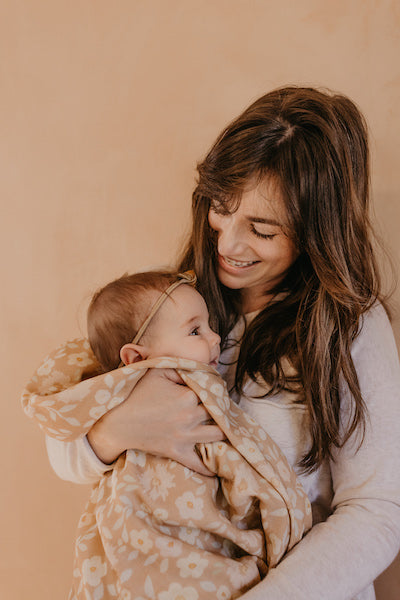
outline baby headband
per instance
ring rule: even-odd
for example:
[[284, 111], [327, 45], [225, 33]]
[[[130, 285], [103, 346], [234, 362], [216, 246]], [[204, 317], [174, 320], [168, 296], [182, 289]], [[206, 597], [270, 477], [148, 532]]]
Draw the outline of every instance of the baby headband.
[[176, 288], [180, 285], [184, 283], [194, 286], [196, 282], [196, 276], [193, 270], [182, 273], [177, 274], [178, 279], [172, 284], [160, 295], [155, 303], [152, 308], [148, 316], [143, 323], [139, 329], [137, 333], [131, 343], [136, 345], [140, 340], [148, 326], [150, 322], [156, 313], [165, 301]]
[[[179, 285], [184, 284], [188, 284], [194, 286], [197, 279], [195, 274], [193, 270], [189, 270], [181, 274], [180, 272], [177, 276], [177, 280], [173, 283], [164, 291], [160, 295], [154, 305], [153, 305], [149, 314], [139, 329], [131, 343], [136, 344], [139, 342], [153, 317], [165, 301], [170, 295]], [[124, 364], [121, 360], [119, 367], [124, 366]]]

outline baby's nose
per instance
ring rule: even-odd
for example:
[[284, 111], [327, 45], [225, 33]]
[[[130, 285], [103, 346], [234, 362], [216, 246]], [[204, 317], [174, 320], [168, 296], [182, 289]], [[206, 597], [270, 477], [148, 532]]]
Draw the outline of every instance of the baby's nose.
[[214, 345], [220, 345], [221, 341], [221, 339], [220, 335], [215, 332], [212, 332], [213, 342]]

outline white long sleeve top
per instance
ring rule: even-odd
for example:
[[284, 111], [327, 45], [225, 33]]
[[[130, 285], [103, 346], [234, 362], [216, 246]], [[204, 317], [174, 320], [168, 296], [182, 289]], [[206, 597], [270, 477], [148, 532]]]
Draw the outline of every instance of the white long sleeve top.
[[[378, 304], [365, 315], [360, 332], [353, 344], [352, 355], [368, 414], [365, 437], [359, 450], [360, 434], [356, 432], [343, 448], [334, 450], [334, 460], [327, 461], [316, 471], [311, 474], [298, 473], [297, 463], [305, 453], [310, 441], [307, 412], [304, 406], [295, 403], [295, 395], [283, 392], [268, 398], [259, 398], [265, 391], [261, 383], [247, 382], [241, 397], [235, 399], [243, 409], [251, 414], [280, 446], [290, 463], [297, 471], [302, 484], [310, 499], [313, 510], [313, 528], [266, 578], [241, 598], [249, 600], [371, 600], [375, 598], [373, 581], [394, 559], [400, 547], [400, 367], [392, 329], [384, 309]], [[111, 467], [99, 461], [85, 438], [68, 444], [47, 438], [47, 448], [52, 467], [61, 478], [80, 483], [92, 483]], [[220, 371], [230, 387], [234, 377], [239, 346], [235, 345], [222, 353]], [[344, 388], [341, 393], [342, 419], [344, 423], [350, 407], [348, 394]], [[231, 339], [240, 339], [245, 322], [239, 322], [231, 332]]]

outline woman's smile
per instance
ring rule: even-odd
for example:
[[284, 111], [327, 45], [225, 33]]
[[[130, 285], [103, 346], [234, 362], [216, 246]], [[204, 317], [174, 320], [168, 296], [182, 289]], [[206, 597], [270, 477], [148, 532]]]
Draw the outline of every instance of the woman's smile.
[[221, 267], [227, 269], [228, 271], [232, 271], [247, 269], [251, 267], [260, 262], [259, 260], [247, 261], [232, 259], [226, 256], [219, 255], [218, 256], [219, 263]]

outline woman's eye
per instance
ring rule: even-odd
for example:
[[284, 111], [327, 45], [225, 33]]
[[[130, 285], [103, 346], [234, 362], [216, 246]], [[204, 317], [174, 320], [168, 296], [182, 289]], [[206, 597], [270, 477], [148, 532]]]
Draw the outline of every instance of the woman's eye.
[[258, 231], [254, 226], [255, 225], [251, 225], [251, 231], [259, 238], [268, 240], [272, 240], [277, 234], [265, 234]]
[[196, 328], [192, 329], [189, 335], [191, 336], [195, 336], [199, 335], [199, 327], [194, 327]]

